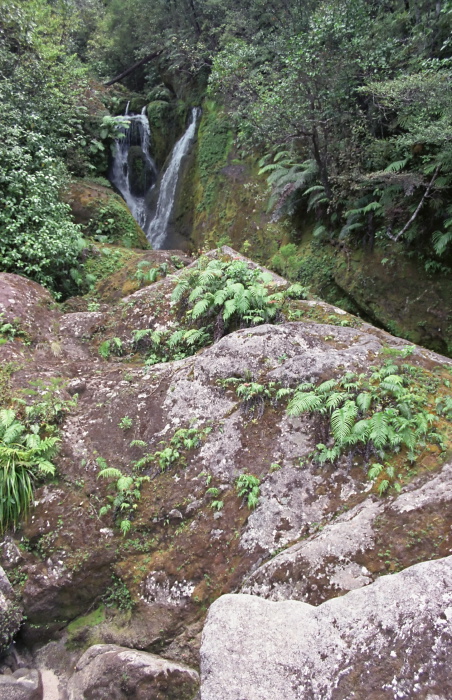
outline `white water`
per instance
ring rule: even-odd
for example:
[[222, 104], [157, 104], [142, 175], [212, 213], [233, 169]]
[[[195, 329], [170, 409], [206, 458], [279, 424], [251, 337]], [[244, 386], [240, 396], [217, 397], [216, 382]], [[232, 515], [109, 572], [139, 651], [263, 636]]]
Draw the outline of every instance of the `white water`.
[[[122, 130], [124, 137], [115, 141], [112, 167], [110, 174], [110, 179], [122, 195], [133, 216], [140, 226], [144, 228], [146, 220], [146, 193], [154, 186], [157, 173], [156, 165], [149, 154], [150, 134], [150, 128], [144, 107], [140, 115], [129, 115], [129, 103], [127, 103], [125, 114], [122, 118], [129, 121], [129, 127]], [[131, 192], [129, 174], [128, 153], [135, 137], [143, 153], [147, 170], [153, 175], [143, 196], [137, 196]]]
[[154, 249], [159, 249], [163, 247], [167, 233], [168, 224], [174, 204], [176, 190], [182, 159], [188, 152], [193, 142], [196, 130], [197, 122], [201, 111], [200, 108], [193, 108], [190, 123], [185, 133], [178, 142], [174, 146], [170, 161], [161, 181], [159, 195], [155, 215], [146, 230], [146, 236]]

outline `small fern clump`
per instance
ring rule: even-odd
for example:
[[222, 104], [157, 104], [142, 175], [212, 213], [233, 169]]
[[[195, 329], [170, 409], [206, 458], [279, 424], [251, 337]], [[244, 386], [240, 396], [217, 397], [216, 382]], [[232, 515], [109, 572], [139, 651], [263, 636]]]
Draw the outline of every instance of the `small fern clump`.
[[301, 163], [294, 162], [294, 155], [287, 150], [276, 153], [272, 163], [268, 163], [269, 155], [265, 156], [259, 163], [260, 167], [259, 174], [267, 174], [267, 183], [272, 191], [268, 205], [268, 211], [275, 210], [276, 214], [283, 212], [291, 216], [294, 212], [300, 196], [307, 197], [307, 211], [310, 211], [328, 203], [329, 199], [320, 181], [318, 164], [312, 158]]
[[273, 282], [272, 274], [251, 268], [243, 261], [224, 262], [216, 259], [210, 260], [204, 257], [199, 259], [197, 268], [182, 276], [172, 294], [172, 301], [182, 303], [189, 307], [186, 315], [191, 321], [208, 320], [213, 323], [213, 333], [215, 341], [226, 333], [237, 328], [272, 322], [277, 320], [287, 299], [296, 298], [306, 298], [306, 289], [296, 283], [283, 291], [272, 293], [268, 286]]
[[241, 474], [236, 481], [236, 489], [239, 497], [244, 497], [249, 508], [253, 509], [257, 506], [260, 494], [260, 481], [258, 477], [250, 474]]
[[132, 526], [132, 522], [133, 515], [138, 506], [137, 502], [140, 500], [142, 483], [151, 481], [149, 476], [132, 476], [123, 474], [119, 469], [113, 468], [108, 466], [104, 459], [98, 458], [97, 462], [101, 469], [97, 477], [110, 480], [112, 488], [114, 489], [114, 495], [108, 496], [109, 503], [100, 509], [99, 514], [102, 517], [113, 509], [113, 516], [121, 531], [124, 536], [128, 533]]
[[204, 326], [200, 328], [193, 328], [188, 330], [182, 329], [172, 332], [168, 330], [139, 329], [134, 331], [132, 335], [133, 339], [133, 348], [138, 351], [146, 353], [145, 364], [149, 366], [162, 362], [167, 362], [175, 360], [183, 359], [194, 354], [200, 349], [210, 343], [212, 339], [210, 334]]
[[[134, 470], [142, 470], [153, 464], [157, 464], [161, 473], [165, 471], [178, 461], [183, 464], [185, 459], [184, 452], [196, 449], [201, 445], [201, 441], [211, 432], [211, 426], [206, 426], [203, 428], [198, 428], [193, 426], [188, 428], [181, 428], [176, 431], [169, 442], [161, 441], [162, 449], [158, 450], [153, 453], [147, 453], [141, 458], [133, 463]], [[135, 440], [131, 442], [131, 446], [135, 446], [144, 448], [148, 446], [144, 441]]]
[[276, 382], [269, 382], [265, 384], [261, 384], [252, 380], [251, 374], [245, 373], [245, 378], [238, 378], [234, 377], [218, 380], [218, 384], [225, 388], [233, 387], [238, 398], [241, 400], [244, 412], [252, 412], [256, 410], [259, 416], [263, 413], [266, 400], [275, 403], [281, 399], [286, 397], [292, 393], [291, 389], [282, 387]]
[[[328, 380], [317, 386], [307, 382], [298, 387], [288, 405], [288, 415], [296, 416], [306, 413], [317, 414], [325, 418], [320, 425], [322, 441], [316, 445], [315, 460], [321, 464], [328, 462], [333, 463], [342, 455], [347, 452], [351, 463], [355, 455], [363, 455], [366, 465], [374, 454], [382, 462], [387, 452], [394, 453], [403, 451], [410, 464], [415, 461], [418, 447], [425, 445], [427, 439], [435, 439], [435, 434], [432, 426], [438, 416], [429, 412], [427, 393], [421, 387], [414, 389], [409, 366], [404, 364], [401, 368], [391, 362], [386, 362], [382, 367], [374, 369], [371, 375], [348, 373], [341, 378]], [[370, 479], [383, 478], [379, 486], [380, 494], [387, 490], [397, 476], [391, 467], [383, 467], [379, 462], [372, 465], [368, 473]], [[400, 484], [396, 481], [393, 485], [399, 490]]]

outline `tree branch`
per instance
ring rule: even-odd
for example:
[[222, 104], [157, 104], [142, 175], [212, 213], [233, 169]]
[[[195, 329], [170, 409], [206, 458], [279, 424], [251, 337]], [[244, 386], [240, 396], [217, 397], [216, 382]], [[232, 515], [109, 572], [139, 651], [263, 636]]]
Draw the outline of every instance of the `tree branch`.
[[107, 87], [112, 85], [126, 77], [139, 67], [143, 65], [162, 54], [163, 49], [148, 55], [127, 69], [123, 72], [104, 84]]
[[428, 196], [441, 168], [441, 165], [438, 165], [435, 170], [432, 178], [426, 189], [424, 194], [415, 211], [403, 228], [395, 237], [388, 230], [387, 233], [388, 237], [395, 242], [397, 242], [415, 220], [426, 199]]

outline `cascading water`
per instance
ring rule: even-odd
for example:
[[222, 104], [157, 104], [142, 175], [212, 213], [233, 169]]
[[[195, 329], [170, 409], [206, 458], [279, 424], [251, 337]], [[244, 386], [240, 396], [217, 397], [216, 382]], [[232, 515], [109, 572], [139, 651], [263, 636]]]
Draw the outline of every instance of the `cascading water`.
[[201, 112], [200, 108], [192, 108], [191, 120], [185, 133], [175, 145], [172, 152], [169, 164], [161, 180], [159, 195], [157, 203], [155, 215], [148, 225], [145, 230], [148, 239], [154, 249], [160, 249], [164, 246], [167, 235], [168, 224], [174, 204], [177, 184], [182, 160], [187, 154], [193, 142], [196, 130], [198, 118]]
[[129, 122], [128, 127], [121, 129], [124, 136], [115, 141], [115, 145], [112, 166], [110, 172], [110, 179], [122, 195], [133, 216], [140, 226], [144, 229], [146, 220], [146, 195], [155, 184], [157, 177], [157, 167], [149, 154], [150, 134], [149, 124], [144, 107], [140, 115], [129, 114], [129, 103], [127, 103], [125, 114], [122, 118]]

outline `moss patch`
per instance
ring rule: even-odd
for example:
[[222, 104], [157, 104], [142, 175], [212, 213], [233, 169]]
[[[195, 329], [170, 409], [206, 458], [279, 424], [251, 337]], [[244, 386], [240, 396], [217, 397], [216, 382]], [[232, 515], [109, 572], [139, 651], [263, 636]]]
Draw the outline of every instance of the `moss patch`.
[[88, 614], [77, 618], [70, 623], [67, 627], [68, 635], [72, 637], [79, 633], [83, 629], [93, 627], [105, 621], [105, 606], [101, 606]]

